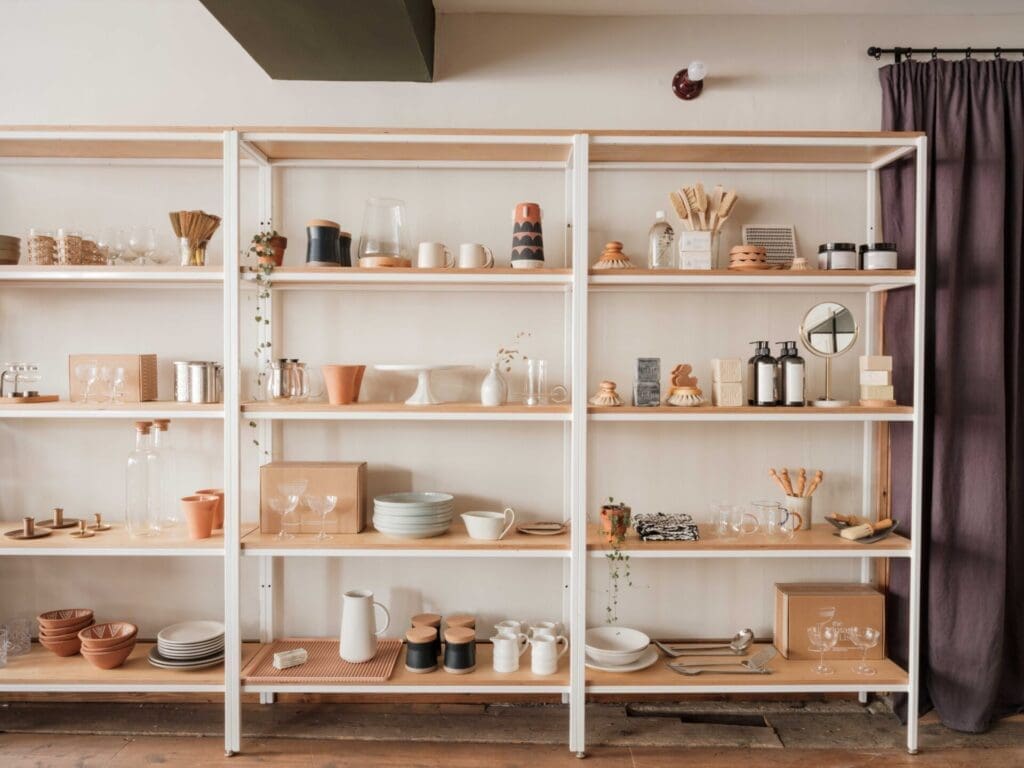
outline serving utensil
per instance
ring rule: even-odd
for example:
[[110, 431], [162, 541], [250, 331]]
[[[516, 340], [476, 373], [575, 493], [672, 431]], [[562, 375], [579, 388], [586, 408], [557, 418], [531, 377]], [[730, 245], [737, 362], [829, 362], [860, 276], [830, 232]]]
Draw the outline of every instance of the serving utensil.
[[685, 676], [694, 676], [706, 672], [713, 674], [770, 674], [771, 670], [766, 666], [777, 654], [777, 650], [772, 646], [768, 646], [744, 661], [738, 662], [722, 662], [691, 664], [671, 663], [667, 665], [672, 671]]
[[[667, 655], [675, 658], [690, 655], [729, 656], [745, 654], [754, 641], [754, 633], [752, 629], [746, 628], [736, 633], [729, 643], [707, 644], [665, 644], [654, 639], [653, 643]], [[717, 653], [708, 653], [708, 651], [717, 651]]]

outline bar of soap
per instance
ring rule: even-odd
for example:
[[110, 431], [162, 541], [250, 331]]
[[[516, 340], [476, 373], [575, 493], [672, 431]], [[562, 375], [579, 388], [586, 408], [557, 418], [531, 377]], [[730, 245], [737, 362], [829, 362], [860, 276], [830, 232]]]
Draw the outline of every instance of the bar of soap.
[[892, 385], [876, 386], [878, 385], [872, 385], [868, 386], [861, 386], [861, 400], [890, 400], [894, 399], [894, 389]]
[[860, 373], [860, 384], [863, 386], [887, 386], [892, 384], [892, 372], [887, 370], [862, 370]]
[[711, 360], [712, 370], [712, 381], [724, 383], [742, 383], [742, 361], [738, 358], [716, 358]]
[[892, 371], [892, 356], [862, 356], [859, 358], [861, 371]]
[[281, 670], [305, 664], [308, 659], [308, 654], [305, 648], [299, 648], [291, 650], [278, 652], [274, 653], [273, 661], [273, 665], [276, 669]]
[[712, 401], [714, 406], [729, 407], [737, 407], [743, 405], [744, 393], [742, 383], [732, 382], [721, 382], [715, 381], [712, 385]]

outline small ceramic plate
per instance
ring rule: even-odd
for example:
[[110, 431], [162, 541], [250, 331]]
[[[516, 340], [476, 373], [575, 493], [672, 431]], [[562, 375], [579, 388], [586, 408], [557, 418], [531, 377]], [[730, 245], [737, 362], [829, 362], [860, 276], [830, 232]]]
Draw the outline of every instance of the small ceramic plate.
[[199, 620], [179, 623], [166, 627], [159, 632], [157, 637], [158, 641], [172, 645], [195, 645], [218, 638], [225, 634], [225, 628], [222, 623], [214, 621], [205, 621]]
[[659, 654], [657, 648], [651, 644], [644, 652], [637, 661], [627, 665], [615, 666], [610, 666], [601, 664], [595, 661], [588, 656], [585, 657], [585, 666], [588, 668], [608, 672], [625, 673], [639, 671], [648, 668], [657, 662], [659, 658]]
[[179, 660], [169, 659], [161, 655], [155, 647], [150, 650], [148, 660], [151, 665], [166, 669], [199, 669], [222, 664], [224, 660], [224, 656], [223, 652], [216, 655], [188, 660]]
[[568, 529], [568, 525], [563, 522], [534, 522], [517, 526], [516, 530], [520, 533], [530, 535], [537, 535], [548, 536], [561, 534]]

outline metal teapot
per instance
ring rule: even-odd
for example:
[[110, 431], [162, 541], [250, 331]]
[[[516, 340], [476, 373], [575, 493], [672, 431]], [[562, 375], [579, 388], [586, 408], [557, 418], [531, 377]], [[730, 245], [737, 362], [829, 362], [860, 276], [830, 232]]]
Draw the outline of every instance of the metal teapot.
[[297, 359], [280, 358], [271, 360], [264, 374], [262, 393], [264, 401], [269, 402], [289, 404], [305, 402], [311, 397], [318, 397], [321, 392], [314, 386], [314, 373]]

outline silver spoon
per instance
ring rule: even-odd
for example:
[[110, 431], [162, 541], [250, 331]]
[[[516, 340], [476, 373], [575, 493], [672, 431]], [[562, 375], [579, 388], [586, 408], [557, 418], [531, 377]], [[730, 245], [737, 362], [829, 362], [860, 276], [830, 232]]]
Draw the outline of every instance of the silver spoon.
[[[656, 640], [652, 642], [667, 655], [674, 658], [690, 655], [743, 655], [753, 643], [754, 634], [752, 629], [748, 628], [738, 631], [728, 644], [680, 644], [666, 645]], [[707, 653], [707, 651], [721, 651], [718, 653]]]
[[768, 646], [746, 660], [739, 662], [702, 663], [689, 665], [678, 663], [670, 663], [666, 666], [676, 673], [689, 676], [697, 675], [703, 672], [709, 672], [715, 674], [768, 674], [772, 672], [766, 666], [777, 654], [777, 650], [772, 646]]

